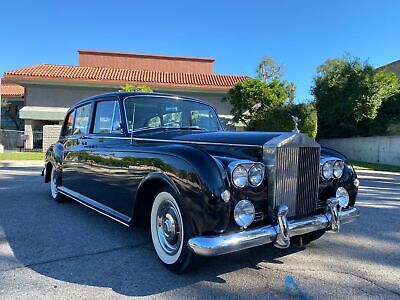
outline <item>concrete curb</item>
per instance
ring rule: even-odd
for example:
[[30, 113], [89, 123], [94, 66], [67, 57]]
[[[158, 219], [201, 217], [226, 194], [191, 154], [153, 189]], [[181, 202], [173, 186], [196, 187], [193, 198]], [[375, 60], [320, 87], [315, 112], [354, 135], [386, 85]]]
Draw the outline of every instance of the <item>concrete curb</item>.
[[16, 161], [0, 161], [0, 168], [3, 167], [44, 167], [44, 161], [40, 160], [18, 160]]
[[400, 176], [400, 172], [381, 171], [372, 170], [356, 169], [356, 171], [358, 175], [361, 174], [383, 174], [392, 175], [396, 175]]

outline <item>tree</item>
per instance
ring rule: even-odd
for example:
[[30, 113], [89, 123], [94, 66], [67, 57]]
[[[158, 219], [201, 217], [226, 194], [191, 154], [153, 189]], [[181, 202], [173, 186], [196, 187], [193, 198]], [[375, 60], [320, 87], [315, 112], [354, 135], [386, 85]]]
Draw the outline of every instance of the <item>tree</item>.
[[383, 70], [375, 70], [368, 62], [362, 63], [359, 58], [347, 56], [341, 58], [330, 59], [316, 69], [317, 71], [311, 91], [315, 98], [318, 115], [318, 134], [319, 138], [346, 137], [364, 135], [368, 127], [376, 117], [382, 102], [397, 93], [400, 88], [399, 80], [394, 73], [390, 73]]
[[317, 134], [317, 114], [314, 105], [311, 103], [304, 103], [300, 104], [292, 104], [281, 107], [277, 107], [265, 112], [258, 118], [252, 119], [249, 123], [246, 129], [252, 131], [263, 131], [286, 132], [294, 130], [294, 124], [292, 120], [291, 115], [299, 117], [302, 120], [299, 124], [299, 130], [314, 139]]
[[282, 81], [276, 78], [269, 82], [263, 82], [258, 79], [249, 78], [241, 82], [237, 83], [234, 87], [229, 90], [227, 96], [222, 100], [229, 102], [232, 107], [231, 112], [234, 122], [241, 122], [247, 125], [249, 121], [266, 111], [275, 107], [283, 106], [286, 104], [293, 103], [294, 99], [294, 85], [285, 81]]
[[277, 64], [273, 58], [269, 56], [265, 56], [258, 65], [258, 66], [256, 70], [257, 74], [257, 79], [264, 82], [270, 82], [274, 80], [274, 79], [278, 79], [278, 80], [282, 77], [283, 73], [283, 68], [282, 66]]
[[153, 92], [153, 91], [150, 86], [146, 85], [136, 85], [128, 84], [128, 83], [121, 87], [122, 88], [118, 91], [123, 92]]

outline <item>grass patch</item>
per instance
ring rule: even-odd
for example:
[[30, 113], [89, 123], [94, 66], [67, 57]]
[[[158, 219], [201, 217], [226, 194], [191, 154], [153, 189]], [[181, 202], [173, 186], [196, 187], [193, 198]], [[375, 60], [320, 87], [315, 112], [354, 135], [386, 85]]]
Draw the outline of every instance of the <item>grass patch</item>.
[[357, 161], [352, 161], [354, 168], [360, 170], [368, 170], [383, 171], [396, 172], [400, 172], [400, 166], [390, 165], [374, 163], [365, 162]]
[[44, 160], [44, 153], [40, 152], [3, 152], [5, 153], [0, 153], [0, 161], [5, 161], [12, 160], [10, 161], [21, 160]]

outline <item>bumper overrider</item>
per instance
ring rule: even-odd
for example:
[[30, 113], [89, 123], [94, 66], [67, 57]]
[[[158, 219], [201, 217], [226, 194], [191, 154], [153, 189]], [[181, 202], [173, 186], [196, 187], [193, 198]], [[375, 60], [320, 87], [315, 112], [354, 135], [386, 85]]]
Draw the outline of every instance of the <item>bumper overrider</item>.
[[327, 213], [306, 218], [287, 221], [288, 206], [284, 205], [280, 205], [277, 210], [277, 224], [243, 230], [239, 232], [210, 236], [200, 236], [189, 239], [189, 246], [196, 254], [206, 256], [216, 256], [270, 243], [279, 248], [286, 248], [290, 246], [290, 238], [319, 230], [330, 230], [336, 232], [340, 230], [340, 225], [351, 222], [359, 217], [360, 213], [357, 208], [339, 209], [337, 198], [330, 198], [328, 201], [328, 211]]

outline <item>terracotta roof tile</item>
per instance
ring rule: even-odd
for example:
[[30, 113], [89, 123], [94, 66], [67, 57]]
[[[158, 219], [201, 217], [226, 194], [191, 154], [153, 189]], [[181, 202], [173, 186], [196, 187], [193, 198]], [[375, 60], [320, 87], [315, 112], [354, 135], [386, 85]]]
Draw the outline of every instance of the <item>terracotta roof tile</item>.
[[1, 83], [0, 92], [2, 97], [21, 97], [21, 99], [24, 95], [24, 87], [21, 86], [14, 83], [9, 82], [6, 80], [1, 79]]
[[146, 84], [158, 86], [177, 86], [212, 88], [228, 88], [232, 86], [236, 83], [245, 80], [248, 76], [236, 75], [204, 74], [181, 73], [163, 72], [140, 70], [122, 69], [98, 67], [72, 66], [42, 64], [18, 69], [4, 73], [5, 78], [26, 78], [49, 79], [68, 80], [116, 82], [126, 83], [126, 82], [138, 84]]

